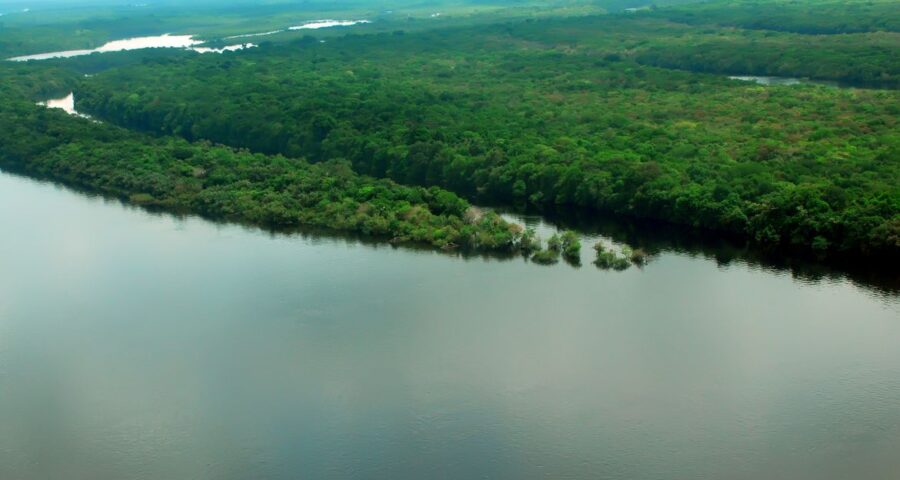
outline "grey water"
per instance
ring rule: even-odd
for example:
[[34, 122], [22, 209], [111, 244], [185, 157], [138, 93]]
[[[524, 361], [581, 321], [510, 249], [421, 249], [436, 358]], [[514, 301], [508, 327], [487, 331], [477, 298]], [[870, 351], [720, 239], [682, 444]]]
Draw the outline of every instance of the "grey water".
[[[277, 235], [250, 228], [153, 213], [17, 176], [0, 174], [0, 427], [0, 479], [67, 479], [526, 478], [627, 479], [895, 479], [900, 465], [900, 298], [837, 277], [814, 282], [740, 261], [725, 266], [703, 256], [664, 250], [645, 268], [603, 272], [590, 265], [588, 241], [615, 242], [602, 236], [586, 237], [583, 266], [538, 266], [520, 259], [469, 258], [311, 234]], [[554, 225], [529, 218], [546, 236]]]

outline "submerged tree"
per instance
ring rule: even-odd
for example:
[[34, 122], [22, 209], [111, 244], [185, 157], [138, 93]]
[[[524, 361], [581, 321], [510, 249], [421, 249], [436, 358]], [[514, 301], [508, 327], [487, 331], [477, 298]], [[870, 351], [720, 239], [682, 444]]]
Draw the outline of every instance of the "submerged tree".
[[560, 239], [563, 257], [568, 261], [572, 263], [580, 263], [581, 242], [577, 233], [571, 230], [567, 230], [563, 234]]
[[549, 247], [547, 249], [539, 251], [532, 256], [531, 259], [533, 262], [544, 265], [549, 265], [558, 263], [560, 254], [558, 250], [554, 250]]
[[562, 249], [562, 241], [558, 233], [554, 233], [548, 241], [547, 249], [555, 252], [560, 253]]
[[614, 251], [606, 249], [606, 248], [600, 241], [594, 245], [597, 256], [594, 263], [598, 268], [605, 269], [611, 269], [619, 271], [628, 269], [630, 265], [629, 260], [624, 256], [617, 255]]
[[629, 260], [636, 266], [641, 267], [647, 264], [650, 259], [649, 254], [644, 250], [640, 248], [636, 248], [631, 251], [629, 256]]
[[519, 249], [525, 256], [541, 250], [541, 240], [533, 228], [527, 228], [522, 235], [519, 242]]

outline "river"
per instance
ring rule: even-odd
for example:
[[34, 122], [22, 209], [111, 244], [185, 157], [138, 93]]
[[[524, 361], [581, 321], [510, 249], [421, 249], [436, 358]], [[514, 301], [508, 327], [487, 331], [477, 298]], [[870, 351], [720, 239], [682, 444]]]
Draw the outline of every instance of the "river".
[[[586, 243], [584, 266], [538, 266], [519, 259], [469, 258], [312, 234], [276, 235], [255, 229], [153, 213], [52, 185], [3, 173], [0, 182], [0, 479], [324, 478], [420, 478], [789, 479], [895, 479], [900, 466], [900, 299], [895, 291], [869, 287], [837, 275], [814, 280], [744, 261], [723, 262], [696, 251], [662, 248], [646, 268], [615, 272], [593, 268]], [[554, 227], [532, 217], [523, 219], [547, 232]], [[616, 241], [595, 231], [586, 240]]]
[[[257, 45], [250, 43], [227, 45], [220, 47], [200, 47], [207, 42], [194, 39], [192, 35], [177, 35], [163, 34], [154, 36], [138, 37], [110, 41], [95, 49], [84, 49], [50, 52], [18, 56], [6, 59], [10, 61], [23, 62], [75, 57], [101, 53], [136, 50], [152, 48], [176, 48], [187, 49], [200, 53], [217, 53], [232, 52], [256, 47]], [[372, 23], [366, 19], [355, 20], [339, 20], [325, 19], [307, 22], [301, 25], [288, 27], [287, 31], [330, 28], [337, 27], [346, 27]], [[275, 30], [267, 32], [236, 35], [223, 38], [222, 40], [263, 36], [284, 32], [286, 30]]]
[[13, 57], [6, 60], [21, 62], [46, 60], [62, 58], [69, 58], [100, 53], [116, 52], [155, 48], [184, 48], [200, 53], [218, 53], [231, 52], [256, 47], [255, 43], [247, 43], [223, 46], [218, 48], [208, 47], [199, 47], [206, 42], [193, 39], [193, 35], [173, 35], [166, 34], [155, 36], [130, 38], [108, 42], [95, 49], [86, 49], [51, 52]]

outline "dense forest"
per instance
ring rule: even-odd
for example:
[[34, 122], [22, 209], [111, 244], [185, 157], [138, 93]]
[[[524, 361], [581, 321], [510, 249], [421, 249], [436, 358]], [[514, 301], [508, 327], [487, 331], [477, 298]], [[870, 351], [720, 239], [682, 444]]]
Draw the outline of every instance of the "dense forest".
[[[319, 160], [347, 159], [359, 173], [425, 186], [441, 186], [475, 201], [493, 204], [578, 207], [715, 229], [746, 236], [762, 244], [815, 250], [819, 254], [857, 252], [896, 256], [900, 216], [898, 115], [900, 95], [894, 90], [860, 90], [815, 86], [763, 87], [718, 77], [645, 66], [618, 50], [602, 52], [598, 46], [575, 48], [558, 38], [559, 29], [575, 35], [611, 19], [563, 20], [562, 25], [582, 24], [579, 29], [529, 23], [474, 30], [466, 29], [402, 35], [351, 36], [322, 43], [313, 38], [220, 57], [160, 58], [98, 74], [79, 87], [79, 107], [117, 124], [148, 131], [210, 140], [259, 152]], [[644, 19], [623, 17], [620, 28], [648, 29]], [[885, 51], [883, 61], [892, 63], [897, 55]]]
[[[3, 163], [12, 168], [131, 197], [134, 201], [216, 217], [276, 225], [321, 225], [447, 247], [455, 245], [493, 249], [524, 248], [520, 232], [492, 216], [473, 215], [467, 202], [551, 210], [574, 209], [663, 221], [733, 234], [767, 247], [800, 250], [823, 256], [864, 256], [895, 259], [900, 251], [900, 96], [900, 40], [889, 15], [877, 15], [882, 3], [844, 10], [847, 25], [869, 25], [844, 31], [829, 26], [833, 18], [774, 1], [772, 11], [780, 25], [818, 25], [836, 35], [811, 35], [799, 26], [772, 31], [763, 21], [749, 26], [754, 4], [713, 2], [702, 6], [645, 9], [614, 15], [529, 19], [435, 29], [356, 30], [342, 35], [277, 37], [250, 50], [214, 55], [168, 50], [108, 54], [4, 67], [4, 74], [33, 90], [9, 92], [3, 115]], [[106, 122], [102, 125], [43, 111], [20, 100], [74, 89], [78, 109]], [[726, 75], [775, 75], [824, 79], [880, 89], [812, 85], [764, 86], [729, 79]], [[821, 13], [844, 8], [823, 0]], [[694, 19], [690, 12], [709, 12]]]
[[638, 61], [645, 64], [700, 72], [721, 73], [740, 75], [785, 76], [829, 80], [852, 86], [894, 88], [900, 87], [900, 57], [895, 53], [900, 43], [900, 33], [878, 33], [817, 37], [793, 34], [788, 34], [771, 37], [752, 32], [743, 31], [713, 36], [688, 36], [672, 40], [663, 45], [655, 45], [642, 50], [636, 56]]
[[[454, 26], [495, 23], [526, 18], [573, 16], [618, 11], [628, 7], [640, 6], [640, 0], [432, 0], [425, 2], [418, 0], [281, 0], [227, 2], [207, 1], [156, 1], [149, 4], [93, 0], [73, 8], [70, 1], [46, 1], [31, 6], [27, 12], [21, 8], [5, 7], [0, 1], [0, 58], [53, 51], [97, 48], [110, 40], [165, 33], [194, 35], [201, 39], [213, 41], [237, 35], [278, 31], [277, 35], [266, 35], [267, 42], [296, 37], [287, 28], [319, 19], [345, 18], [366, 19], [373, 23], [357, 26], [355, 30], [364, 33], [389, 32], [398, 29], [417, 31]], [[344, 35], [341, 29], [323, 29], [316, 33], [325, 36]], [[693, 0], [658, 0], [661, 5], [689, 3]]]
[[740, 75], [775, 75], [828, 80], [859, 86], [895, 89], [900, 86], [900, 57], [896, 53], [900, 40], [899, 32], [879, 32], [833, 35], [813, 35], [723, 27], [712, 24], [695, 26], [671, 21], [659, 16], [669, 10], [662, 9], [641, 13], [529, 22], [504, 32], [509, 36], [542, 45], [551, 45], [563, 52], [597, 56], [612, 56], [624, 59], [632, 59], [644, 64], [691, 71]]
[[792, 32], [804, 34], [840, 34], [882, 31], [887, 32], [900, 32], [900, 11], [895, 0], [829, 0], [807, 1], [784, 0], [774, 1], [744, 0], [714, 0], [714, 1], [692, 4], [686, 7], [658, 10], [653, 14], [673, 21], [695, 25], [719, 25], [762, 30]]
[[[279, 229], [310, 226], [360, 233], [401, 243], [425, 243], [441, 248], [459, 248], [477, 251], [512, 251], [518, 248], [522, 230], [518, 225], [507, 223], [495, 214], [472, 208], [466, 201], [443, 189], [402, 186], [388, 180], [380, 180], [355, 174], [345, 161], [335, 160], [312, 165], [303, 160], [246, 152], [202, 142], [191, 143], [172, 137], [157, 139], [86, 119], [69, 116], [62, 111], [42, 108], [21, 99], [21, 89], [9, 88], [0, 93], [0, 168], [53, 180], [123, 198], [137, 204], [179, 212], [199, 213], [209, 218], [243, 222]], [[31, 79], [34, 85], [54, 70], [39, 70]], [[6, 77], [25, 79], [21, 74]]]

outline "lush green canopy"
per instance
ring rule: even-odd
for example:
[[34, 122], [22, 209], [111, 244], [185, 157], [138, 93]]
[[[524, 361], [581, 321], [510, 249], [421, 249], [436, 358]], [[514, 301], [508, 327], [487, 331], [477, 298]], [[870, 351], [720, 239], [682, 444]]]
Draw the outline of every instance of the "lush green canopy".
[[[414, 28], [321, 38], [286, 36], [247, 51], [206, 56], [184, 51], [132, 52], [2, 67], [14, 85], [35, 85], [31, 91], [9, 92], [2, 108], [3, 162], [7, 166], [128, 196], [139, 202], [265, 224], [315, 224], [444, 245], [514, 248], [519, 234], [497, 219], [466, 221], [467, 202], [611, 212], [734, 233], [762, 244], [831, 254], [897, 257], [900, 250], [900, 100], [900, 34], [887, 2], [818, 2], [810, 8], [772, 0], [767, 18], [757, 17], [756, 2], [731, 1], [672, 8], [653, 8], [617, 15], [517, 20], [489, 25], [476, 21], [446, 29]], [[161, 136], [155, 139], [38, 110], [19, 99], [75, 88], [79, 109], [112, 124]], [[774, 75], [815, 78], [884, 89], [864, 89], [814, 85], [766, 86], [728, 79], [726, 75]]]
[[[738, 233], [762, 243], [812, 249], [821, 253], [864, 252], [884, 254], [897, 251], [900, 203], [900, 137], [897, 126], [900, 98], [897, 91], [848, 89], [810, 85], [766, 87], [716, 76], [682, 72], [642, 65], [661, 46], [630, 53], [634, 37], [644, 36], [652, 19], [604, 17], [400, 35], [353, 36], [321, 43], [310, 37], [289, 45], [265, 47], [234, 55], [155, 59], [92, 76], [80, 86], [80, 108], [123, 126], [223, 143], [256, 151], [320, 161], [346, 159], [361, 173], [409, 184], [444, 187], [478, 202], [544, 206], [559, 205], [615, 212]], [[572, 38], [559, 39], [562, 30]]]

